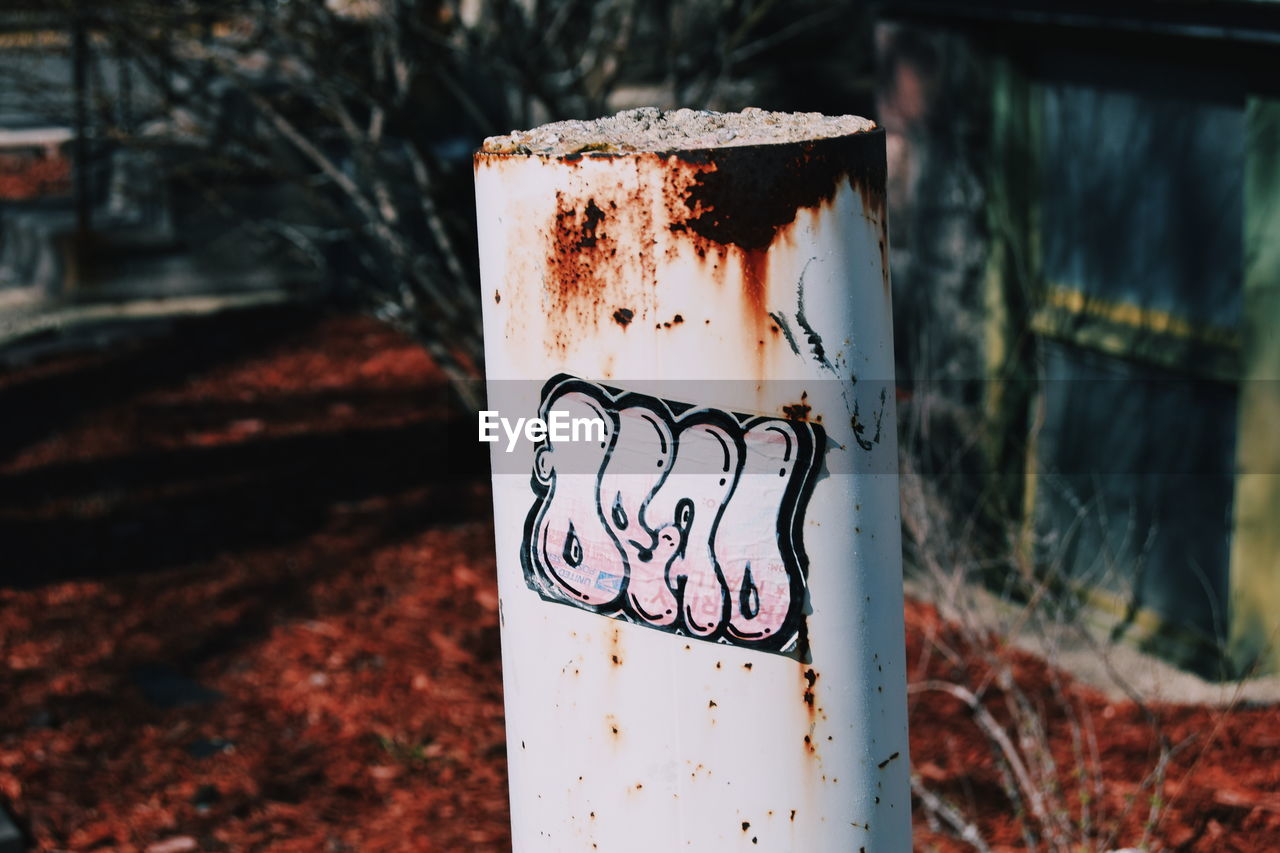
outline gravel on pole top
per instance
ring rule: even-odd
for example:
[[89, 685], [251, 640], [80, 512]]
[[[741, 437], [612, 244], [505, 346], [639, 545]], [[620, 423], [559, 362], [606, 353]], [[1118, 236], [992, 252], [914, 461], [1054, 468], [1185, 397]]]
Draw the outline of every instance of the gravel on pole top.
[[485, 139], [481, 152], [493, 154], [529, 154], [555, 157], [593, 152], [610, 153], [655, 152], [800, 142], [848, 135], [876, 129], [874, 121], [854, 115], [829, 116], [818, 113], [789, 113], [750, 108], [731, 113], [686, 109], [664, 111], [647, 107], [619, 112], [615, 115], [592, 120], [565, 120]]

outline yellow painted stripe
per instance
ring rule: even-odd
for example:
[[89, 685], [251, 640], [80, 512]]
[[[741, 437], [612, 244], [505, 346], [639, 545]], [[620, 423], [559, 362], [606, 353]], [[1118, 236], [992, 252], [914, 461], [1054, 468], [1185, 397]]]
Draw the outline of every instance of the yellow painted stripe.
[[1046, 306], [1107, 321], [1111, 323], [1139, 330], [1212, 345], [1239, 348], [1241, 338], [1238, 330], [1225, 327], [1196, 324], [1169, 312], [1140, 306], [1132, 303], [1109, 300], [1086, 294], [1077, 289], [1061, 286], [1048, 286], [1044, 292], [1043, 301]]
[[16, 31], [0, 33], [0, 50], [66, 48], [70, 42], [68, 33], [64, 30], [32, 30], [28, 31]]

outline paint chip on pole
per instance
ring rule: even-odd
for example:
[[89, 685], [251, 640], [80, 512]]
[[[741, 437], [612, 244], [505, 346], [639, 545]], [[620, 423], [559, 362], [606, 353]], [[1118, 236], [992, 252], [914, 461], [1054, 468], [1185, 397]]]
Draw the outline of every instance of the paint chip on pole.
[[891, 323], [886, 247], [884, 136], [867, 119], [748, 110], [733, 114], [645, 109], [591, 122], [562, 122], [487, 140], [475, 161], [490, 416], [493, 423], [601, 422], [604, 437], [534, 429], [491, 450], [515, 851], [790, 850], [910, 850], [905, 678]]

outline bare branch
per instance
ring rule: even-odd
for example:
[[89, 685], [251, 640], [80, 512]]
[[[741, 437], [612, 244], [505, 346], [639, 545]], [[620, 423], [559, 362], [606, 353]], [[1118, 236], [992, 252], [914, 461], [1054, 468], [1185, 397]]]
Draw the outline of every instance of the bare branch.
[[934, 816], [949, 826], [959, 839], [969, 844], [980, 853], [993, 853], [975, 823], [966, 820], [960, 812], [926, 787], [918, 775], [912, 774], [910, 779], [912, 792], [918, 797], [927, 814]]
[[968, 707], [975, 722], [992, 743], [997, 746], [1003, 759], [1015, 777], [1021, 796], [1029, 805], [1038, 822], [1046, 827], [1050, 822], [1043, 793], [1034, 782], [1023, 761], [1019, 751], [1008, 735], [973, 692], [958, 684], [936, 680], [929, 680], [908, 686], [909, 692], [932, 691], [941, 692], [956, 698]]

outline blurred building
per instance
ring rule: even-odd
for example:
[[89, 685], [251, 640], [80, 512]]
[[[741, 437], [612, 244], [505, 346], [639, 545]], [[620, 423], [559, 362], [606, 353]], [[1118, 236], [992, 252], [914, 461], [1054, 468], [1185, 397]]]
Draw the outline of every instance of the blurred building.
[[0, 130], [0, 200], [18, 201], [45, 197], [64, 196], [70, 193], [71, 164], [66, 148], [73, 135], [66, 127], [37, 127]]
[[888, 132], [895, 302], [900, 373], [909, 386], [981, 415], [977, 493], [993, 515], [1018, 520], [1026, 563], [1110, 612], [1116, 632], [1211, 676], [1280, 670], [1280, 218], [1280, 4], [1267, 2], [890, 2], [877, 7], [878, 115]]
[[[229, 202], [220, 209], [201, 196], [194, 181], [175, 178], [191, 165], [187, 113], [175, 106], [142, 70], [136, 58], [118, 54], [91, 21], [81, 22], [32, 2], [18, 2], [0, 13], [0, 293], [24, 291], [38, 299], [91, 300], [214, 294], [248, 294], [279, 290], [301, 275], [296, 265], [284, 265], [262, 248]], [[223, 182], [226, 193], [251, 210], [276, 197], [271, 188]]]

